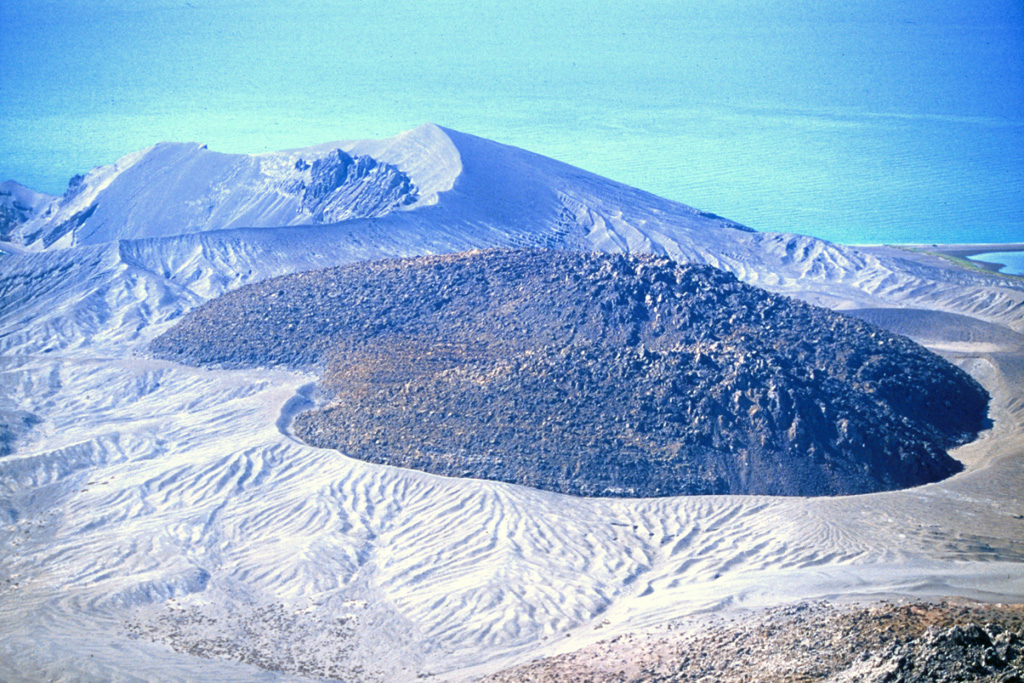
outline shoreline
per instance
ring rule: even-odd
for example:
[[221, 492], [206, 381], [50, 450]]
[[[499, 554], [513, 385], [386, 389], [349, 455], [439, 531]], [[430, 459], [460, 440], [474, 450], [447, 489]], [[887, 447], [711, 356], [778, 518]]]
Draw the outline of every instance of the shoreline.
[[882, 245], [849, 245], [853, 246], [887, 246], [927, 250], [955, 255], [970, 255], [989, 252], [1006, 251], [1024, 251], [1024, 242], [1004, 242], [1001, 243], [893, 243]]
[[1024, 242], [1008, 242], [1006, 243], [973, 243], [951, 244], [899, 244], [877, 245], [849, 245], [861, 248], [869, 248], [881, 246], [913, 251], [953, 259], [960, 259], [968, 261], [979, 269], [1002, 275], [1017, 275], [1002, 271], [1008, 264], [993, 260], [981, 260], [972, 257], [991, 253], [1014, 252], [1024, 252]]

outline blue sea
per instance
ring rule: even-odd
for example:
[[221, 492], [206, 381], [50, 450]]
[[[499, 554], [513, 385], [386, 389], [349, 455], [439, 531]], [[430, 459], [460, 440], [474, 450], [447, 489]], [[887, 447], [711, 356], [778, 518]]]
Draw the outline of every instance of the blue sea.
[[10, 178], [51, 194], [62, 192], [70, 176], [161, 140], [194, 140], [227, 152], [261, 152], [341, 139], [388, 136], [428, 121], [532, 150], [766, 231], [800, 232], [844, 243], [939, 243], [1024, 241], [1024, 4], [1018, 0], [676, 0], [523, 2], [242, 0], [3, 0], [0, 4], [0, 180]]
[[974, 255], [970, 257], [973, 260], [985, 262], [1001, 264], [1002, 266], [998, 271], [1002, 273], [1017, 275], [1024, 275], [1024, 252], [1020, 251], [1012, 252], [990, 252]]

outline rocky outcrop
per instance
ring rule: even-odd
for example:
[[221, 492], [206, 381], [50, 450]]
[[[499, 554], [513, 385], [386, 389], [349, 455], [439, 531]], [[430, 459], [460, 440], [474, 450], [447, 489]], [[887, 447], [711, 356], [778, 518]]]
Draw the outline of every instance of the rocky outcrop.
[[372, 217], [384, 215], [395, 209], [415, 203], [419, 196], [410, 178], [395, 166], [379, 162], [368, 156], [351, 156], [339, 148], [334, 151], [308, 165], [301, 159], [296, 163], [297, 170], [309, 170], [309, 182], [303, 185], [302, 196], [302, 207], [311, 213], [314, 222], [319, 223], [335, 222], [354, 217]]
[[621, 635], [571, 653], [543, 659], [479, 679], [479, 683], [696, 683], [701, 681], [779, 683], [823, 681], [829, 683], [929, 683], [933, 682], [1014, 683], [1024, 682], [1024, 606], [937, 603], [879, 604], [864, 606], [834, 606], [827, 603], [800, 603], [729, 621], [705, 619], [705, 624], [677, 623], [660, 632]]
[[320, 369], [326, 404], [295, 419], [295, 433], [314, 445], [339, 449], [352, 457], [447, 475], [501, 480], [577, 495], [624, 496], [743, 493], [794, 495], [836, 495], [894, 489], [940, 480], [962, 469], [944, 450], [973, 438], [984, 424], [988, 395], [970, 376], [914, 343], [858, 320], [747, 286], [722, 271], [651, 256], [594, 255], [543, 251], [494, 251], [361, 264], [282, 277], [238, 290], [196, 309], [152, 345], [155, 354], [189, 363], [237, 366], [281, 365]]
[[857, 672], [859, 679], [869, 683], [928, 683], [934, 681], [996, 681], [1002, 683], [1021, 683], [1024, 679], [1024, 630], [1009, 631], [996, 624], [969, 623], [964, 626], [957, 624], [945, 629], [932, 627], [920, 637], [909, 642], [892, 644], [885, 648]]

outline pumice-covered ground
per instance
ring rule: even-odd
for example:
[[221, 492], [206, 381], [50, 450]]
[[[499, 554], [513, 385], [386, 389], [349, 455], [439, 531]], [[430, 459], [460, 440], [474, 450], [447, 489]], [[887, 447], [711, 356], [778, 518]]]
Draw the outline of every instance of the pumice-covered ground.
[[[533, 154], [430, 125], [388, 140], [334, 143], [309, 150], [238, 158], [191, 146], [158, 146], [87, 174], [63, 198], [34, 198], [29, 217], [9, 227], [0, 269], [0, 681], [152, 681], [417, 680], [465, 680], [687, 620], [711, 629], [741, 615], [823, 599], [844, 604], [906, 598], [1021, 603], [1024, 584], [1024, 281], [897, 249], [842, 247], [804, 236], [758, 233]], [[311, 373], [279, 368], [198, 368], [152, 357], [148, 344], [201, 303], [242, 285], [285, 274], [372, 259], [516, 246], [658, 254], [726, 269], [742, 281], [855, 315], [917, 341], [970, 374], [989, 394], [988, 425], [974, 441], [951, 451], [965, 471], [937, 483], [898, 491], [838, 497], [707, 496], [611, 499], [570, 496], [506, 483], [446, 477], [351, 459], [335, 450], [310, 447], [290, 433], [294, 414], [318, 400]], [[336, 194], [319, 187], [317, 202], [357, 196], [369, 215], [318, 224], [301, 203], [314, 162], [338, 151], [374, 159], [378, 173], [334, 174]], [[147, 235], [145, 221], [118, 223], [118, 216], [140, 216], [135, 201], [166, 218]], [[945, 622], [930, 636], [915, 636], [923, 651], [937, 651]], [[26, 238], [36, 233], [61, 235], [48, 246]], [[149, 181], [158, 172], [168, 179], [160, 196]], [[956, 635], [973, 648], [980, 635]]]

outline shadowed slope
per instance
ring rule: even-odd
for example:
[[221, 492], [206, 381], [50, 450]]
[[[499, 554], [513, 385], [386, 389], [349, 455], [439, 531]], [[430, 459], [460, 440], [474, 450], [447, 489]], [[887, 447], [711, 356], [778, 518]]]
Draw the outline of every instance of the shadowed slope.
[[972, 438], [982, 426], [988, 395], [966, 374], [908, 340], [858, 321], [744, 285], [728, 274], [707, 267], [679, 265], [667, 259], [533, 251], [500, 251], [369, 263], [278, 278], [233, 292], [192, 312], [152, 345], [159, 355], [200, 364], [322, 366], [324, 388], [333, 398], [325, 407], [298, 416], [295, 432], [314, 445], [337, 448], [357, 458], [449, 475], [503, 480], [572, 494], [645, 496], [703, 493], [842, 494], [899, 488], [939, 480], [961, 469], [942, 449]]
[[18, 227], [32, 217], [43, 206], [53, 198], [43, 193], [36, 192], [13, 181], [5, 181], [0, 184], [0, 241], [7, 241]]

